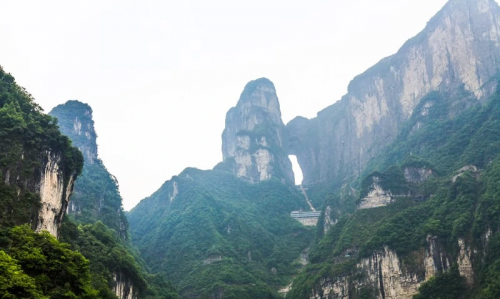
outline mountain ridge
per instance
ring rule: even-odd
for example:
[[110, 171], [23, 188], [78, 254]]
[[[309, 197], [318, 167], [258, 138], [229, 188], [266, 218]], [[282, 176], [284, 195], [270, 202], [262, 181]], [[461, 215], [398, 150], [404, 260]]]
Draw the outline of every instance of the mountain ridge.
[[487, 0], [459, 0], [450, 2], [432, 19], [423, 31], [405, 43], [397, 53], [384, 59], [353, 79], [349, 84], [348, 93], [338, 102], [318, 112], [317, 117], [306, 121], [302, 118], [295, 118], [287, 124], [290, 153], [296, 155], [304, 174], [304, 184], [310, 184], [345, 178], [359, 174], [366, 163], [387, 144], [394, 139], [403, 122], [408, 119], [422, 97], [432, 91], [457, 89], [461, 86], [479, 99], [493, 93], [496, 81], [490, 79], [497, 75], [500, 58], [500, 35], [498, 16], [500, 12], [497, 2]]

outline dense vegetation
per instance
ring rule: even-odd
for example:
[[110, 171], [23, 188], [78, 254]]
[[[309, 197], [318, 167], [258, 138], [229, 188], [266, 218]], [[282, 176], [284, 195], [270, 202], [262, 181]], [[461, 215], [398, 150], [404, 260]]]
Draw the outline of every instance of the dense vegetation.
[[31, 223], [35, 226], [40, 199], [36, 192], [38, 182], [49, 153], [61, 158], [60, 166], [64, 173], [64, 186], [68, 183], [70, 177], [80, 173], [83, 165], [83, 159], [81, 153], [75, 148], [71, 146], [71, 141], [59, 131], [56, 120], [42, 113], [42, 109], [35, 103], [31, 95], [24, 89], [16, 84], [14, 78], [0, 67], [0, 225], [6, 225], [11, 226], [16, 224]]
[[63, 223], [61, 230], [61, 240], [70, 244], [72, 249], [81, 253], [89, 260], [93, 287], [97, 289], [101, 298], [117, 298], [112, 290], [117, 280], [132, 286], [134, 293], [141, 298], [160, 298], [165, 299], [176, 298], [176, 293], [172, 285], [161, 276], [148, 274], [140, 258], [132, 249], [128, 233], [128, 222], [123, 211], [121, 198], [116, 178], [109, 173], [102, 162], [97, 156], [97, 146], [91, 107], [78, 101], [70, 101], [53, 109], [49, 114], [57, 118], [62, 132], [70, 137], [74, 144], [84, 152], [85, 163], [81, 174], [76, 181], [74, 191], [71, 200], [68, 216]]
[[71, 199], [71, 203], [68, 212], [69, 218], [78, 223], [88, 224], [102, 221], [105, 225], [114, 230], [125, 240], [128, 236], [128, 222], [122, 207], [122, 199], [119, 192], [118, 183], [117, 179], [109, 173], [103, 163], [97, 156], [96, 134], [94, 128], [94, 122], [92, 118], [92, 110], [89, 105], [76, 101], [69, 101], [66, 103], [55, 107], [49, 114], [57, 119], [62, 132], [72, 140], [73, 144], [83, 151], [85, 161], [82, 174], [75, 183], [74, 191]]
[[135, 244], [152, 270], [163, 274], [177, 285], [182, 295], [186, 297], [213, 298], [247, 298], [277, 298], [277, 289], [288, 284], [291, 277], [300, 265], [297, 260], [302, 250], [310, 244], [313, 233], [294, 220], [289, 215], [290, 211], [308, 207], [305, 200], [293, 186], [283, 184], [278, 180], [267, 181], [255, 185], [249, 184], [237, 178], [227, 169], [228, 165], [221, 164], [211, 171], [188, 169], [178, 176], [167, 182], [152, 196], [143, 200], [139, 205], [130, 212], [131, 234]]
[[[162, 276], [146, 274], [127, 240], [127, 222], [121, 207], [121, 201], [116, 180], [107, 171], [100, 160], [86, 161], [82, 171], [84, 158], [79, 150], [73, 146], [69, 138], [60, 133], [57, 119], [45, 114], [26, 91], [15, 83], [14, 78], [0, 69], [0, 258], [0, 298], [117, 298], [112, 290], [115, 276], [120, 275], [125, 282], [133, 285], [135, 293], [141, 298], [177, 298], [175, 290]], [[37, 213], [40, 207], [40, 198], [37, 187], [49, 153], [61, 162], [57, 163], [63, 171], [65, 188], [70, 178], [81, 174], [75, 188], [76, 194], [72, 198], [81, 208], [77, 217], [64, 220], [60, 233], [61, 243], [46, 232], [38, 234], [32, 231], [37, 222]], [[76, 134], [73, 130], [73, 121], [76, 116], [82, 121], [91, 121], [91, 109], [87, 105], [71, 100], [67, 107], [73, 114], [59, 115], [63, 132], [69, 135], [76, 145], [86, 152], [89, 147], [97, 150], [93, 128], [86, 134]], [[60, 105], [56, 111], [62, 112]], [[25, 223], [31, 223], [32, 227], [28, 227]]]
[[[406, 268], [421, 277], [425, 274], [417, 262], [418, 251], [427, 246], [428, 235], [436, 237], [440, 246], [456, 261], [458, 238], [462, 238], [479, 252], [484, 252], [485, 260], [477, 259], [474, 267], [478, 280], [467, 296], [481, 298], [500, 298], [498, 268], [497, 237], [491, 237], [491, 241], [485, 246], [484, 235], [488, 232], [500, 230], [500, 156], [500, 94], [496, 93], [485, 105], [470, 105], [470, 100], [465, 93], [449, 95], [434, 93], [423, 99], [395, 142], [373, 160], [359, 184], [352, 184], [359, 188], [361, 197], [367, 194], [375, 175], [384, 189], [403, 196], [396, 197], [396, 202], [385, 207], [355, 211], [352, 215], [345, 213], [312, 250], [310, 256], [311, 264], [295, 279], [290, 298], [305, 298], [310, 294], [312, 287], [327, 277], [333, 278], [345, 275], [354, 275], [356, 262], [387, 246], [396, 251]], [[453, 269], [432, 279], [422, 285], [416, 298], [462, 298], [466, 293], [463, 279]], [[423, 182], [415, 183], [406, 181], [403, 170], [407, 167], [432, 169], [436, 175]], [[326, 205], [339, 205], [341, 195], [331, 194], [326, 201]], [[481, 172], [475, 172], [474, 168], [457, 172], [461, 167], [474, 164]], [[359, 292], [352, 294], [354, 298], [363, 298]]]
[[99, 221], [94, 224], [76, 225], [67, 218], [61, 230], [61, 240], [72, 244], [72, 248], [80, 253], [89, 259], [90, 270], [92, 275], [92, 283], [95, 289], [99, 291], [100, 298], [116, 298], [114, 292], [111, 291], [114, 276], [120, 275], [126, 279], [126, 282], [132, 284], [140, 298], [161, 298], [165, 299], [176, 298], [176, 294], [174, 288], [160, 276], [157, 277], [146, 273], [136, 261], [137, 257], [133, 255], [132, 251], [121, 239], [117, 237], [115, 232]]
[[88, 261], [79, 253], [69, 249], [69, 245], [58, 242], [54, 237], [45, 232], [38, 234], [33, 232], [27, 225], [0, 230], [0, 297], [6, 298], [97, 298], [98, 293], [92, 286]]

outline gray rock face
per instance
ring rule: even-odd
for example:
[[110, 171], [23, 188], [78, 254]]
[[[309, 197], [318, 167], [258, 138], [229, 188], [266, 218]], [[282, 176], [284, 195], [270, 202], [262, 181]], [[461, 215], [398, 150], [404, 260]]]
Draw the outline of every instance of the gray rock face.
[[57, 118], [60, 125], [61, 132], [72, 140], [74, 146], [78, 147], [83, 154], [84, 155], [85, 163], [94, 164], [97, 159], [97, 145], [96, 140], [97, 136], [94, 127], [94, 122], [92, 116], [92, 110], [89, 105], [78, 101], [72, 100], [56, 107], [49, 113], [52, 116]]
[[409, 167], [405, 167], [404, 169], [404, 173], [406, 181], [413, 183], [420, 183], [425, 181], [435, 175], [434, 171], [431, 169], [425, 168]]
[[500, 66], [500, 8], [494, 0], [450, 0], [440, 12], [429, 21], [425, 29], [415, 37], [406, 42], [396, 55], [385, 58], [364, 73], [358, 76], [350, 83], [347, 94], [337, 103], [319, 112], [316, 118], [310, 120], [299, 117], [287, 124], [287, 133], [289, 137], [289, 153], [296, 155], [304, 175], [304, 185], [331, 180], [339, 180], [360, 173], [366, 163], [392, 141], [405, 121], [409, 119], [422, 98], [432, 91], [445, 91], [461, 88], [480, 99], [492, 92], [495, 84], [492, 79]]
[[[360, 260], [356, 265], [356, 270], [346, 276], [329, 277], [320, 281], [320, 287], [314, 285], [312, 295], [308, 298], [315, 299], [338, 298], [352, 298], [352, 291], [356, 292], [363, 287], [369, 287], [375, 290], [375, 298], [386, 299], [410, 299], [418, 293], [418, 288], [432, 277], [449, 270], [454, 261], [453, 257], [440, 243], [437, 237], [428, 235], [426, 246], [418, 251], [413, 253], [415, 257], [412, 261], [414, 265], [405, 264], [405, 260], [393, 250], [386, 246], [382, 250], [374, 251], [371, 256]], [[465, 277], [468, 284], [472, 285], [474, 281], [473, 261], [475, 256], [470, 247], [463, 238], [459, 238], [456, 247], [459, 251], [456, 261], [461, 275]]]
[[267, 79], [261, 78], [247, 84], [236, 107], [229, 110], [226, 117], [226, 125], [222, 137], [222, 143], [223, 161], [232, 162], [235, 175], [251, 183], [255, 183], [277, 177], [293, 184], [294, 178], [291, 163], [286, 153], [286, 136], [285, 127], [282, 121], [280, 107], [274, 84]]

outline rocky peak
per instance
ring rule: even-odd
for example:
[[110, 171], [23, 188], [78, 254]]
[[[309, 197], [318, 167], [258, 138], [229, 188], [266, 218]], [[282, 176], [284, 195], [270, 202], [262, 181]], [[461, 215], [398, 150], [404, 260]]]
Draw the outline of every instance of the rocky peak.
[[58, 119], [61, 132], [72, 140], [74, 146], [78, 147], [84, 156], [85, 162], [91, 164], [95, 163], [98, 155], [97, 152], [97, 145], [96, 140], [97, 136], [94, 127], [94, 122], [92, 116], [92, 108], [87, 104], [74, 100], [72, 100], [57, 106], [48, 114]]
[[362, 74], [353, 79], [349, 85], [348, 92], [340, 101], [318, 113], [317, 117], [310, 120], [296, 119], [287, 125], [287, 134], [290, 138], [289, 142], [290, 152], [296, 154], [304, 175], [304, 184], [311, 184], [332, 180], [340, 180], [359, 174], [370, 159], [378, 154], [393, 141], [407, 120], [411, 117], [420, 101], [431, 92], [440, 92], [446, 95], [458, 90], [473, 98], [482, 99], [494, 92], [496, 80], [492, 80], [497, 74], [500, 67], [500, 8], [494, 0], [451, 0], [428, 23], [423, 31], [405, 43], [396, 54], [385, 58]]
[[248, 83], [244, 89], [236, 106], [230, 109], [226, 116], [226, 125], [222, 137], [222, 144], [223, 160], [233, 163], [235, 175], [252, 183], [256, 183], [275, 177], [293, 183], [294, 179], [291, 163], [286, 153], [285, 127], [282, 121], [280, 107], [274, 84], [266, 78], [261, 78]]

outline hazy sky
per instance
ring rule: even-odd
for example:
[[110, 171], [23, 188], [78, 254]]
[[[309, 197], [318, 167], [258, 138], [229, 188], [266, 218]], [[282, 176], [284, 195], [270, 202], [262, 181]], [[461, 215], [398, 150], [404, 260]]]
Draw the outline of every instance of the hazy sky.
[[221, 160], [221, 137], [227, 110], [235, 105], [246, 82], [261, 77], [268, 77], [276, 86], [285, 123], [299, 115], [311, 118], [320, 110], [340, 99], [351, 79], [384, 57], [395, 53], [404, 42], [424, 28], [427, 21], [445, 4], [446, 0], [375, 0], [297, 1], [291, 0], [159, 1], [45, 1], [1, 0], [2, 10], [0, 21], [0, 65], [15, 76], [19, 84], [27, 88], [46, 112], [70, 99], [77, 99], [92, 105], [98, 136], [99, 154], [107, 167], [119, 180], [125, 209], [129, 209], [159, 188], [161, 184], [187, 167], [209, 169]]

